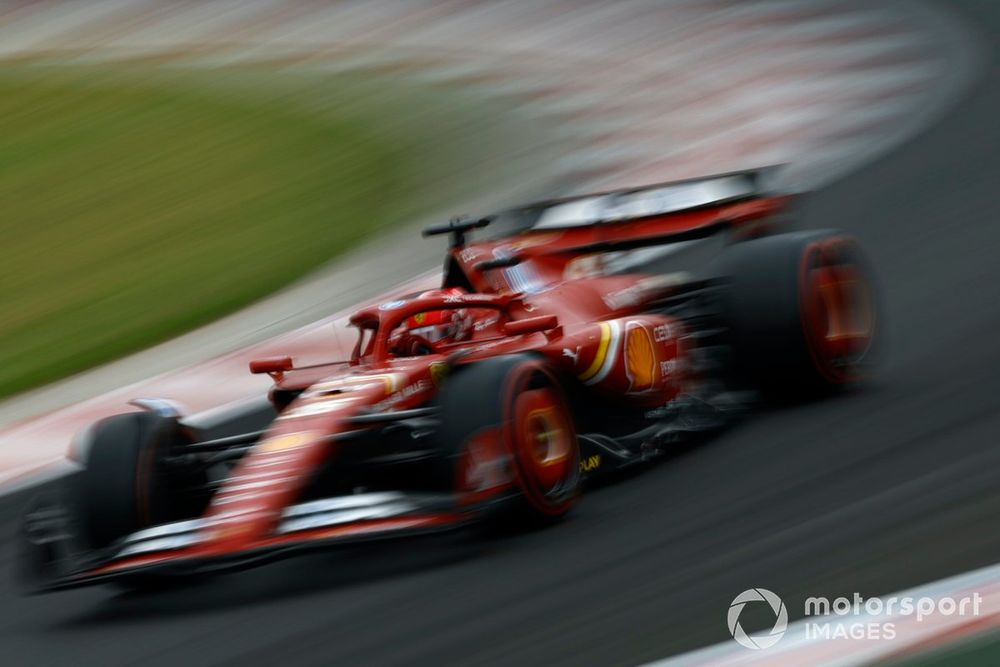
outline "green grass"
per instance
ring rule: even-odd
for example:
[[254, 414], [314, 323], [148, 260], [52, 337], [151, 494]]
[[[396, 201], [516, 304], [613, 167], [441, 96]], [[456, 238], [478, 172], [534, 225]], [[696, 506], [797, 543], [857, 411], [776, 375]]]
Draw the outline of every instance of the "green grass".
[[[455, 126], [474, 136], [478, 131], [456, 107], [437, 113], [414, 91], [384, 89], [337, 77], [279, 77], [265, 70], [191, 73], [155, 67], [40, 66], [32, 63], [0, 63], [0, 229], [4, 248], [0, 265], [0, 397], [77, 372], [173, 336], [236, 309], [296, 279], [373, 232], [457, 193], [464, 178]], [[420, 109], [437, 120], [421, 120]]]

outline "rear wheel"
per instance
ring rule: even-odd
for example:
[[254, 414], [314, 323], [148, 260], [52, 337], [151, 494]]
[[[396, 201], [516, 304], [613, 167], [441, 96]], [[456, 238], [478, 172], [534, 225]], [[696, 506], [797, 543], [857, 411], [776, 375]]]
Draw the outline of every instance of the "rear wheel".
[[800, 395], [802, 391], [824, 390], [849, 384], [870, 375], [878, 325], [876, 292], [868, 265], [857, 242], [837, 232], [815, 231], [774, 235], [736, 244], [726, 249], [717, 271], [731, 281], [723, 299], [723, 316], [729, 328], [736, 354], [735, 365], [740, 374], [771, 393]]
[[537, 517], [557, 518], [567, 513], [577, 499], [580, 485], [579, 450], [571, 412], [558, 380], [542, 361], [526, 355], [513, 355], [486, 360], [458, 370], [441, 391], [442, 424], [438, 436], [443, 455], [442, 474], [461, 495], [472, 500], [488, 496], [491, 487], [512, 478], [518, 493], [516, 505]]

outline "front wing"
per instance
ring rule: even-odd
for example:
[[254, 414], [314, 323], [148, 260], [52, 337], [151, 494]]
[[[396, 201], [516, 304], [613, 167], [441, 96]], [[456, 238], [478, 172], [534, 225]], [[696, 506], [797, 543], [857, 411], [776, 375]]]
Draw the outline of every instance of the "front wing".
[[399, 492], [374, 492], [315, 500], [287, 507], [272, 535], [243, 549], [207, 557], [198, 549], [207, 539], [209, 519], [201, 518], [165, 524], [138, 531], [97, 553], [83, 551], [78, 547], [72, 518], [64, 505], [51, 502], [37, 506], [25, 516], [20, 564], [28, 592], [40, 593], [151, 575], [170, 577], [238, 570], [306, 551], [348, 544], [433, 533], [458, 529], [482, 517], [493, 504], [464, 505], [452, 494], [411, 494]]

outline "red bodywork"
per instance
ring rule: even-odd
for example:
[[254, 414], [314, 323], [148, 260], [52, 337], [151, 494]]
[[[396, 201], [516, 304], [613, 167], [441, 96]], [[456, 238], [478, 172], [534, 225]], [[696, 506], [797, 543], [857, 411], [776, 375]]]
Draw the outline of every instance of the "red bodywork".
[[[187, 548], [111, 560], [88, 574], [98, 575], [166, 561], [212, 558], [270, 548], [289, 542], [326, 539], [346, 535], [445, 525], [466, 520], [460, 511], [382, 519], [363, 519], [347, 524], [281, 535], [275, 531], [285, 509], [297, 502], [315, 470], [335, 462], [342, 448], [361, 445], [330, 438], [359, 428], [350, 421], [360, 415], [406, 410], [428, 405], [455, 366], [495, 356], [529, 352], [545, 357], [549, 368], [610, 400], [651, 407], [669, 404], [687, 382], [683, 324], [675, 318], [646, 312], [649, 302], [671, 294], [671, 280], [651, 275], [605, 275], [605, 263], [614, 252], [708, 235], [725, 226], [737, 234], [756, 235], [787, 199], [772, 197], [617, 222], [555, 229], [531, 229], [499, 240], [476, 242], [450, 249], [446, 263], [445, 288], [461, 288], [383, 304], [356, 312], [350, 322], [359, 329], [359, 342], [350, 359], [296, 370], [289, 358], [254, 362], [254, 372], [268, 372], [277, 380], [270, 395], [281, 412], [258, 443], [239, 462], [211, 500], [197, 544]], [[419, 356], [401, 356], [392, 352], [392, 332], [411, 325], [423, 313], [433, 313], [431, 323], [445, 321], [440, 313], [462, 310], [476, 314], [466, 339], [439, 341]], [[490, 494], [505, 492], [513, 480], [501, 479], [484, 488], [457, 490], [468, 495], [469, 507]], [[483, 263], [513, 257], [517, 264], [495, 267]]]

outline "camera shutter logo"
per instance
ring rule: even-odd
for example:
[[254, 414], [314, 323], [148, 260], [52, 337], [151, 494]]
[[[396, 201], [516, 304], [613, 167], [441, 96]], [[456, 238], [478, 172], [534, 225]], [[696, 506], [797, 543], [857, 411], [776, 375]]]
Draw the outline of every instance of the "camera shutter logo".
[[[756, 650], [769, 648], [777, 643], [785, 633], [788, 623], [788, 619], [786, 607], [780, 597], [771, 591], [760, 588], [753, 588], [740, 593], [732, 602], [727, 617], [729, 630], [735, 640], [742, 646]], [[764, 602], [770, 606], [775, 615], [775, 622], [770, 631], [757, 633], [752, 635], [745, 632], [739, 621], [740, 615], [747, 603]]]

